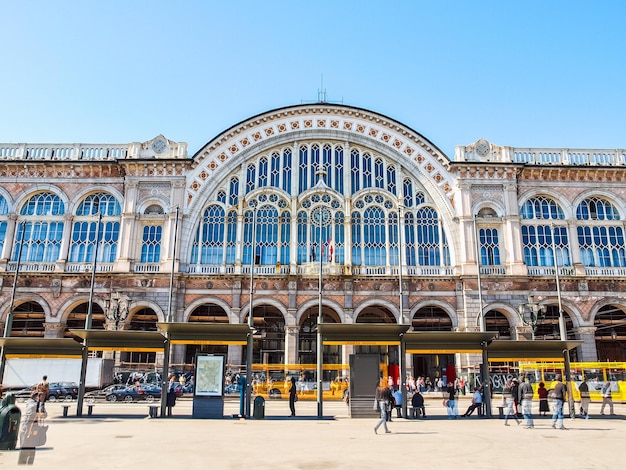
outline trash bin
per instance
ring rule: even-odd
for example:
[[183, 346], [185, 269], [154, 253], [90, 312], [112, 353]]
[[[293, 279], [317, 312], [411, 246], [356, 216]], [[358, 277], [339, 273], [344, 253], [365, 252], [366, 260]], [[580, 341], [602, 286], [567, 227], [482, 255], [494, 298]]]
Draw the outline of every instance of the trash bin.
[[21, 411], [15, 404], [15, 397], [11, 394], [6, 395], [0, 403], [0, 450], [14, 450], [18, 439], [21, 416]]
[[264, 419], [265, 415], [265, 400], [262, 396], [258, 396], [254, 399], [254, 403], [253, 418], [256, 419]]

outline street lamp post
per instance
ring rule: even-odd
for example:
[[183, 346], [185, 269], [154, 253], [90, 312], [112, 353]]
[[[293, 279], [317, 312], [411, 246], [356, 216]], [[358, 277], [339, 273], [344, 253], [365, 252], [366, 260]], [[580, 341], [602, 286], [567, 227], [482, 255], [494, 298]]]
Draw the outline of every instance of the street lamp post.
[[317, 414], [318, 418], [323, 418], [323, 343], [321, 330], [320, 326], [323, 322], [322, 307], [323, 275], [323, 256], [324, 256], [322, 232], [324, 227], [330, 222], [331, 216], [330, 210], [323, 206], [319, 206], [312, 211], [312, 217], [314, 224], [318, 226], [319, 230], [318, 242], [320, 250], [319, 254], [320, 258], [318, 286], [318, 307], [317, 330]]
[[253, 309], [254, 287], [254, 277], [256, 250], [256, 222], [257, 212], [256, 207], [252, 207], [251, 246], [250, 276], [249, 297], [249, 305], [248, 322], [249, 330], [247, 339], [246, 372], [246, 386], [245, 393], [246, 397], [244, 415], [250, 418], [251, 414], [252, 377], [253, 347], [253, 336], [254, 326]]
[[[402, 212], [403, 206], [399, 202], [398, 207], [398, 276], [399, 286], [399, 311], [398, 324], [401, 325], [404, 323], [403, 313], [404, 305], [402, 253]], [[399, 348], [399, 360], [398, 358], [400, 374], [399, 383], [402, 396], [402, 416], [407, 417], [408, 404], [407, 401], [408, 398], [406, 384], [406, 363], [404, 343], [401, 340]]]
[[[562, 300], [560, 286], [560, 281], [555, 238], [555, 230], [556, 226], [552, 223], [551, 228], [551, 242], [553, 255], [555, 276], [558, 305], [559, 315], [559, 326], [560, 340], [564, 342], [567, 338], [565, 323], [562, 306]], [[571, 376], [569, 351], [566, 347], [563, 352], [564, 357], [565, 375], [565, 380], [567, 385], [568, 401], [570, 416], [573, 420], [575, 416], [574, 400], [572, 392]]]
[[529, 296], [527, 304], [521, 304], [518, 306], [520, 319], [524, 325], [530, 326], [531, 330], [532, 340], [535, 341], [536, 329], [540, 316], [545, 315], [546, 309], [546, 305], [541, 305], [532, 301], [533, 300]]

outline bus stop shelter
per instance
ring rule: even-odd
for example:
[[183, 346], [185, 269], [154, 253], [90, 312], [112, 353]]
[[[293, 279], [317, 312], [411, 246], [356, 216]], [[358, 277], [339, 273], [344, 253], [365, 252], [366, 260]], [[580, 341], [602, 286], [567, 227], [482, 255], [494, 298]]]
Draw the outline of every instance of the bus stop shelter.
[[[356, 345], [379, 346], [401, 346], [402, 337], [409, 329], [410, 325], [374, 323], [341, 324], [327, 323], [318, 324], [319, 331], [324, 345]], [[351, 416], [362, 414], [360, 408], [371, 410], [371, 394], [366, 392], [372, 389], [372, 384], [368, 381], [362, 397], [355, 393], [358, 384], [350, 380], [350, 398]], [[318, 418], [323, 417], [323, 386], [322, 375], [323, 363], [319, 363], [317, 373], [317, 388]]]
[[81, 341], [82, 343], [76, 343], [81, 349], [83, 360], [81, 368], [81, 379], [79, 385], [79, 392], [77, 404], [77, 416], [82, 416], [82, 412], [85, 390], [85, 382], [87, 363], [87, 359], [89, 351], [111, 351], [134, 352], [161, 352], [167, 349], [166, 339], [160, 332], [152, 331], [116, 330], [88, 329], [73, 329], [69, 331], [74, 335], [76, 341]]
[[[488, 345], [492, 343], [498, 335], [497, 331], [478, 332], [421, 331], [414, 331], [404, 334], [402, 344], [402, 354], [404, 358], [408, 354], [442, 354], [473, 353], [482, 355], [481, 375], [488, 378], [484, 383], [489, 384], [488, 376], [489, 376], [487, 353]], [[407, 417], [407, 398], [406, 387], [402, 387], [402, 403], [403, 415]], [[490, 393], [484, 393], [487, 416], [490, 417]], [[406, 367], [401, 373], [404, 379], [406, 376]]]
[[[177, 322], [158, 322], [157, 327], [164, 332], [167, 338], [166, 351], [164, 358], [163, 373], [163, 390], [165, 390], [167, 377], [169, 366], [169, 349], [171, 344], [222, 345], [246, 345], [248, 337], [253, 332], [247, 324], [230, 324], [198, 322], [189, 323]], [[162, 392], [161, 411], [161, 416], [165, 416], [166, 408], [166, 394]]]

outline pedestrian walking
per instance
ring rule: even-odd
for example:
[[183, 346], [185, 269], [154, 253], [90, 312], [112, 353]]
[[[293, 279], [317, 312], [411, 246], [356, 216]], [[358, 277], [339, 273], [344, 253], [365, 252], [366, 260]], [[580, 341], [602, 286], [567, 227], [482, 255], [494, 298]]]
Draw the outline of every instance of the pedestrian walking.
[[48, 397], [49, 393], [49, 384], [47, 380], [47, 375], [44, 375], [41, 382], [37, 383], [35, 390], [37, 405], [37, 413], [45, 413], [45, 403]]
[[291, 380], [291, 387], [289, 391], [289, 405], [291, 413], [290, 415], [291, 417], [295, 417], [295, 403], [298, 399], [297, 394], [296, 382], [295, 377], [291, 377], [290, 382]]
[[552, 392], [553, 398], [553, 406], [554, 410], [552, 418], [552, 428], [564, 430], [568, 429], [563, 425], [563, 408], [567, 393], [567, 389], [564, 383], [563, 383], [561, 375], [557, 373], [556, 377], [557, 383], [554, 388]]
[[391, 433], [387, 426], [387, 421], [388, 407], [391, 397], [390, 389], [381, 383], [376, 387], [375, 399], [381, 414], [380, 418], [374, 428], [375, 435], [377, 431], [381, 424], [383, 425], [386, 433]]
[[539, 382], [539, 386], [537, 391], [539, 399], [539, 411], [542, 416], [546, 416], [546, 414], [550, 412], [548, 401], [548, 391], [545, 387], [544, 382]]
[[448, 395], [448, 400], [447, 409], [448, 419], [459, 419], [458, 408], [457, 409], [456, 395], [455, 397], [456, 390], [454, 382], [451, 381], [447, 383], [446, 392]]
[[525, 421], [525, 428], [530, 429], [534, 428], [534, 422], [532, 412], [532, 403], [534, 392], [531, 384], [530, 383], [530, 379], [527, 375], [519, 388], [519, 394], [521, 402], [522, 413]]
[[609, 405], [611, 415], [614, 415], [614, 407], [612, 399], [611, 382], [607, 381], [601, 390], [602, 398], [601, 415], [605, 415], [604, 410], [606, 405]]
[[583, 377], [582, 382], [579, 384], [578, 389], [580, 394], [581, 400], [580, 413], [585, 419], [589, 419], [588, 409], [590, 401], [590, 397], [588, 385], [586, 382], [586, 378]]
[[514, 385], [512, 379], [507, 379], [502, 392], [504, 403], [506, 407], [505, 420], [504, 425], [509, 427], [508, 421], [511, 416], [514, 418], [518, 425], [522, 422], [517, 418], [515, 407], [515, 400], [513, 394], [513, 387]]

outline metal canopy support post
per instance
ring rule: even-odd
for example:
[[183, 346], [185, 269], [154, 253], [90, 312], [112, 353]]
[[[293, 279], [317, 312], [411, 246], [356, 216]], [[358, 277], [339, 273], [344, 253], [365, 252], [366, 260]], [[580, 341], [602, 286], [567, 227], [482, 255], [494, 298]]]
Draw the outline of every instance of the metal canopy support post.
[[165, 332], [164, 348], [163, 365], [161, 381], [161, 410], [160, 417], [166, 417], [167, 411], [167, 389], [169, 381], [168, 373], [169, 369], [170, 357], [170, 348], [169, 333]]
[[[98, 249], [100, 244], [100, 230], [102, 219], [102, 213], [99, 212], [95, 239], [94, 242], [94, 257], [92, 267], [90, 290], [87, 315], [85, 321], [85, 330], [90, 330], [92, 326], [93, 308], [93, 303], [95, 284], [95, 277], [97, 266]], [[77, 404], [77, 416], [82, 416], [86, 376], [88, 361], [88, 342], [86, 337], [83, 342], [81, 368]]]
[[489, 370], [488, 352], [487, 347], [489, 342], [481, 342], [482, 350], [482, 360], [481, 371], [483, 390], [483, 404], [485, 412], [487, 418], [492, 418], [491, 401], [491, 386]]

